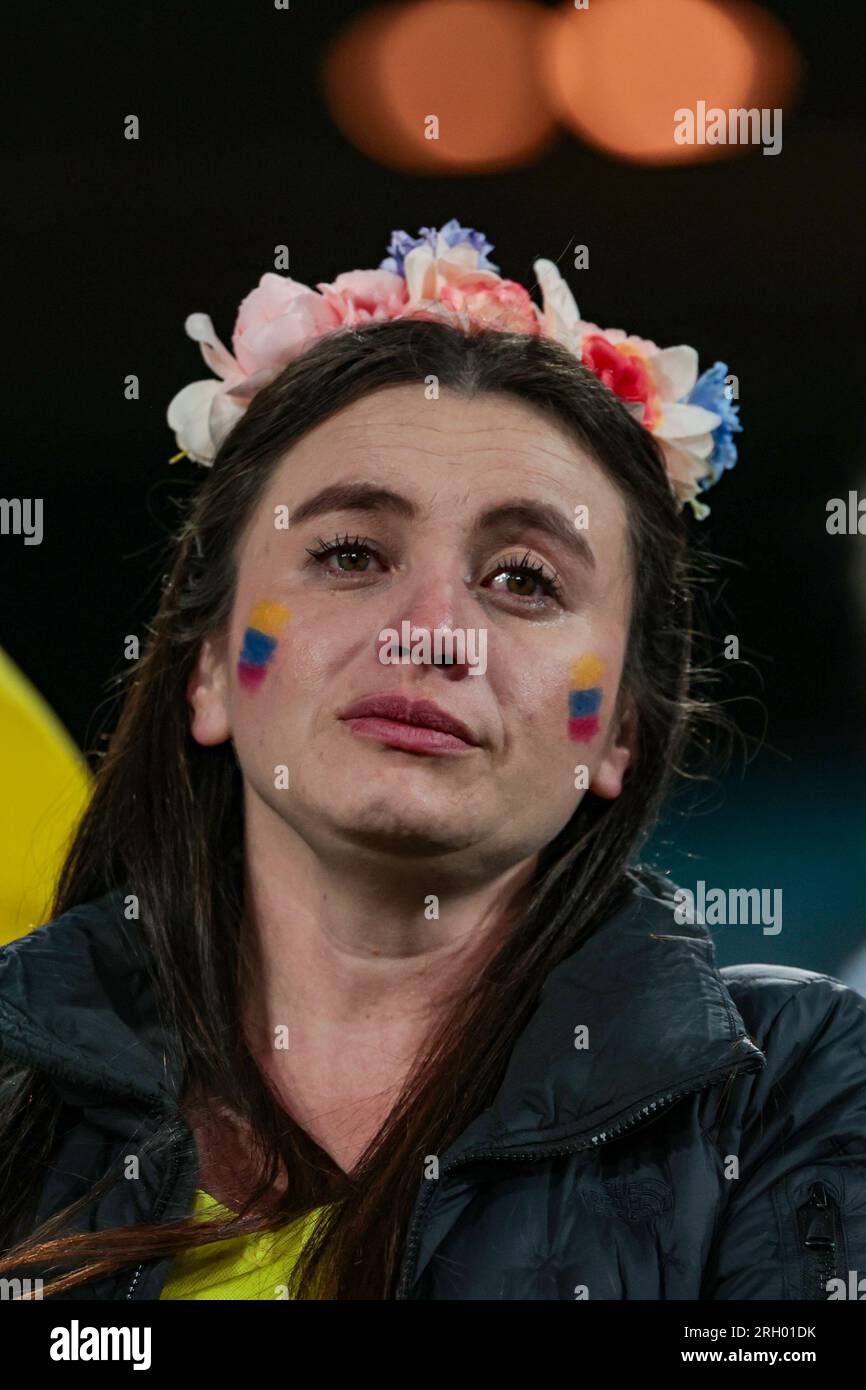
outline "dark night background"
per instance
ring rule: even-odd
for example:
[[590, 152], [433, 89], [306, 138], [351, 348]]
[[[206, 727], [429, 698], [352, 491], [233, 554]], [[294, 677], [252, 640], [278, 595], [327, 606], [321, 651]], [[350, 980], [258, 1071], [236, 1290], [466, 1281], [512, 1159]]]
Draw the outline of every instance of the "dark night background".
[[[563, 269], [586, 318], [670, 343], [692, 343], [704, 368], [719, 358], [740, 378], [740, 463], [709, 496], [713, 513], [701, 530], [724, 564], [715, 626], [740, 638], [741, 662], [725, 672], [724, 692], [752, 742], [750, 763], [735, 762], [696, 815], [670, 817], [654, 839], [653, 858], [680, 883], [784, 889], [785, 929], [764, 937], [758, 927], [716, 929], [720, 964], [740, 959], [782, 961], [837, 973], [866, 939], [866, 537], [826, 534], [827, 499], [866, 489], [862, 350], [864, 301], [863, 92], [859, 9], [799, 2], [765, 5], [784, 20], [806, 63], [778, 158], [757, 149], [695, 168], [637, 168], [597, 153], [565, 131], [534, 163], [507, 172], [429, 178], [390, 171], [354, 149], [328, 115], [318, 73], [328, 42], [367, 4], [293, 4], [287, 15], [264, 3], [186, 2], [170, 8], [124, 3], [20, 9], [10, 27], [20, 86], [7, 125], [4, 213], [7, 252], [6, 375], [2, 495], [44, 497], [45, 538], [39, 547], [5, 536], [0, 546], [1, 642], [84, 748], [93, 749], [126, 633], [142, 633], [157, 600], [164, 537], [176, 519], [171, 500], [193, 488], [200, 471], [188, 462], [167, 466], [177, 447], [164, 419], [168, 401], [185, 383], [209, 375], [182, 326], [188, 312], [205, 310], [228, 343], [238, 303], [272, 264], [275, 243], [290, 245], [292, 277], [310, 284], [381, 261], [392, 229], [441, 224], [451, 217], [487, 233], [502, 273], [531, 287], [533, 258], [557, 259], [574, 241], [591, 247], [590, 270]], [[139, 374], [141, 400], [124, 400], [123, 378]], [[122, 138], [127, 113], [141, 118], [141, 139]]]

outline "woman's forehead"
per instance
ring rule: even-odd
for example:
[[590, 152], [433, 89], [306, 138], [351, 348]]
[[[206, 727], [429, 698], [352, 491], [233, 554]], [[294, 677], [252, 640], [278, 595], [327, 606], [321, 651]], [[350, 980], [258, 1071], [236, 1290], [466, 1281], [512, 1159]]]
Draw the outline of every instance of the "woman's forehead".
[[541, 410], [507, 392], [485, 392], [469, 397], [447, 389], [428, 398], [424, 392], [435, 387], [403, 383], [368, 394], [319, 423], [295, 444], [290, 452], [300, 454], [327, 441], [352, 450], [375, 448], [383, 450], [416, 449], [447, 460], [457, 447], [472, 455], [488, 452], [535, 453], [566, 461], [578, 456], [588, 457], [567, 431]]
[[591, 453], [541, 412], [506, 394], [485, 393], [471, 398], [444, 392], [439, 399], [425, 400], [419, 387], [404, 384], [363, 398], [313, 428], [293, 445], [275, 470], [270, 490], [289, 494], [296, 507], [303, 505], [307, 494], [327, 483], [344, 483], [363, 478], [375, 480], [404, 495], [413, 503], [415, 519], [444, 507], [477, 509], [527, 493], [539, 501], [557, 502], [571, 517], [575, 507], [593, 505], [599, 520], [625, 522], [625, 508], [619, 491]]

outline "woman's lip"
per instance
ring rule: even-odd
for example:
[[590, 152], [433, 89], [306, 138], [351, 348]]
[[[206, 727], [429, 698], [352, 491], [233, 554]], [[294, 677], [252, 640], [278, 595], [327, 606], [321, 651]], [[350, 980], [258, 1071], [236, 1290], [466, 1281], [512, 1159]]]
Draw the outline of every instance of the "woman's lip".
[[401, 693], [394, 692], [389, 694], [382, 693], [369, 695], [357, 700], [340, 712], [339, 717], [347, 721], [353, 719], [375, 719], [427, 728], [450, 735], [470, 746], [476, 746], [480, 741], [472, 729], [455, 716], [428, 699], [411, 699]]
[[473, 751], [474, 746], [454, 734], [420, 725], [373, 716], [347, 718], [342, 721], [357, 735], [374, 739], [404, 751], [430, 754], [465, 753]]

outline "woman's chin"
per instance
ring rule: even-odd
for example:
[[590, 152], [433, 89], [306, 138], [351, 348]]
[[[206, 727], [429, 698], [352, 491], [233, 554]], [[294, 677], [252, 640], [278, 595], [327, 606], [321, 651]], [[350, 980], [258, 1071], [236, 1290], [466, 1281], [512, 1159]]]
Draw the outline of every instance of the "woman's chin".
[[363, 803], [354, 805], [349, 814], [333, 813], [331, 822], [356, 845], [386, 854], [390, 853], [405, 857], [426, 857], [468, 848], [483, 838], [482, 832], [464, 817], [456, 819], [452, 810], [444, 807], [439, 811], [427, 804], [413, 806], [402, 805], [384, 806], [378, 796], [375, 804], [365, 808]]

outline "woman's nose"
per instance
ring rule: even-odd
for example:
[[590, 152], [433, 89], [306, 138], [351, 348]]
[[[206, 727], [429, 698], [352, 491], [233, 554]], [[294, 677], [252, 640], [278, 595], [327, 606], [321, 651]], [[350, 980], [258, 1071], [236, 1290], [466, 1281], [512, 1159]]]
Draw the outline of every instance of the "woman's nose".
[[431, 631], [447, 628], [454, 629], [478, 621], [479, 607], [466, 587], [465, 581], [456, 568], [439, 563], [407, 576], [405, 582], [392, 591], [391, 601], [387, 615], [390, 624], [399, 628], [402, 622], [407, 621], [414, 627]]
[[[407, 656], [413, 651], [422, 653], [421, 660], [415, 663], [448, 666], [454, 675], [466, 674], [471, 664], [467, 657], [478, 650], [480, 608], [467, 590], [464, 579], [441, 565], [409, 578], [390, 595], [383, 630], [377, 635], [379, 648], [390, 642], [389, 650], [395, 651], [393, 633], [398, 634], [396, 646]], [[422, 639], [426, 632], [432, 640], [425, 646]], [[430, 653], [425, 662], [425, 651]]]

